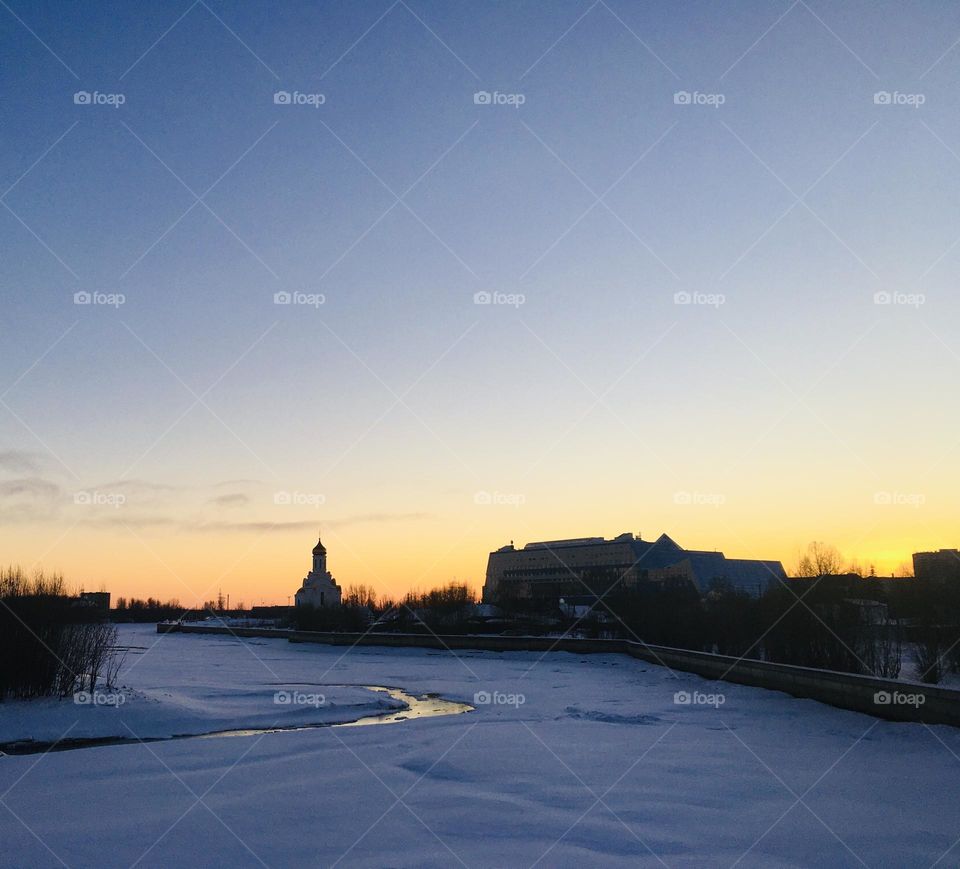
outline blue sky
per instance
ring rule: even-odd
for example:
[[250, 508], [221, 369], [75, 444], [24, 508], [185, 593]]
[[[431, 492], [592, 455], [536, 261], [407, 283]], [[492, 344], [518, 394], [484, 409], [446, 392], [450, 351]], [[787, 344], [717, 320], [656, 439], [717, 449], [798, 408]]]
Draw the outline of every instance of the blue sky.
[[[892, 569], [916, 548], [956, 545], [956, 402], [960, 188], [960, 11], [944, 3], [548, 3], [384, 2], [287, 4], [186, 2], [160, 4], [10, 3], [1, 9], [0, 282], [3, 294], [0, 425], [7, 503], [0, 504], [9, 561], [40, 562], [123, 588], [136, 561], [139, 588], [171, 581], [158, 553], [185, 552], [174, 572], [192, 582], [195, 561], [218, 563], [225, 548], [250, 547], [253, 567], [225, 577], [243, 590], [267, 583], [279, 598], [307, 548], [305, 527], [323, 521], [340, 534], [347, 578], [392, 588], [458, 576], [479, 584], [487, 551], [507, 540], [665, 529], [684, 544], [788, 560], [807, 539], [831, 539], [850, 555]], [[100, 487], [126, 491], [139, 482], [120, 519], [75, 511], [72, 493]], [[478, 513], [472, 494], [481, 489], [524, 494], [523, 510]], [[324, 507], [277, 514], [270, 492], [323, 492]], [[684, 512], [672, 499], [678, 490], [723, 494], [724, 510]], [[923, 496], [923, 509], [877, 511], [876, 493]], [[123, 305], [74, 305], [74, 292], [123, 295]], [[321, 106], [275, 104], [275, 92], [324, 95]], [[273, 304], [278, 291], [324, 297], [322, 306]], [[476, 105], [477, 91], [522, 96], [522, 104]], [[522, 298], [522, 304], [474, 305], [478, 291]], [[105, 104], [75, 104], [76, 91], [112, 95]], [[246, 498], [211, 507], [223, 487]], [[453, 549], [428, 567], [440, 540]], [[364, 549], [373, 533], [386, 551]]]

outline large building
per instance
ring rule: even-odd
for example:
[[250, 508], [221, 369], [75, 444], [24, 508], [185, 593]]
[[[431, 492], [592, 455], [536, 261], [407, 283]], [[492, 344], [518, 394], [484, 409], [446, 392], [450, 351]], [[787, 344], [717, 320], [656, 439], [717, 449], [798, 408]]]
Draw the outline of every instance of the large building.
[[942, 549], [937, 551], [913, 553], [914, 575], [916, 579], [945, 583], [960, 582], [960, 552], [956, 549]]
[[327, 551], [318, 536], [318, 541], [312, 552], [312, 569], [303, 580], [301, 588], [295, 593], [295, 606], [331, 607], [341, 605], [341, 589], [327, 569], [326, 560]]
[[490, 553], [483, 594], [484, 603], [494, 603], [508, 599], [556, 601], [565, 596], [604, 593], [615, 584], [630, 589], [643, 582], [692, 587], [703, 595], [720, 583], [756, 597], [762, 594], [770, 584], [787, 579], [782, 564], [776, 561], [725, 558], [724, 553], [683, 549], [664, 533], [654, 542], [645, 541], [627, 532], [611, 539], [596, 537], [529, 543], [519, 550], [510, 544]]

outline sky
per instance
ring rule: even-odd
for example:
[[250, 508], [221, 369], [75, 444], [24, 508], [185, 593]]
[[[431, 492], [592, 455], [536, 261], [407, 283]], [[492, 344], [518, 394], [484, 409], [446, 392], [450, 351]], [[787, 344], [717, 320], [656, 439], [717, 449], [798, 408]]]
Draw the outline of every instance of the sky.
[[683, 546], [795, 563], [799, 548], [816, 539], [887, 575], [919, 550], [958, 546], [960, 169], [960, 8], [937, 2], [495, 2], [420, 0], [306, 3], [52, 3], [3, 0], [0, 19], [0, 561], [62, 572], [73, 586], [197, 603], [224, 591], [235, 603], [286, 603], [307, 570], [319, 527], [336, 580], [394, 595], [455, 580], [481, 587], [488, 552], [512, 541], [666, 532]]

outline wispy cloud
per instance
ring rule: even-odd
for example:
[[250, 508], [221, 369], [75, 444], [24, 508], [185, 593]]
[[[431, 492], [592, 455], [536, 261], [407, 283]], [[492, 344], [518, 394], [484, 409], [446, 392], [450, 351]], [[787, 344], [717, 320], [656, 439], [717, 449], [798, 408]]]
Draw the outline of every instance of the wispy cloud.
[[15, 449], [0, 450], [0, 471], [14, 474], [33, 475], [39, 474], [44, 464], [43, 458], [40, 454], [25, 450]]
[[0, 481], [0, 524], [12, 524], [30, 521], [41, 521], [55, 517], [63, 495], [61, 488], [56, 484], [39, 477], [34, 476]]
[[119, 492], [132, 497], [139, 496], [145, 496], [149, 497], [178, 491], [180, 487], [172, 485], [134, 478], [136, 479], [122, 479], [106, 483], [93, 487], [98, 490], [115, 492]]
[[322, 519], [293, 520], [274, 522], [265, 521], [227, 522], [213, 522], [203, 523], [193, 526], [193, 530], [208, 532], [272, 532], [297, 531], [310, 529], [316, 530], [321, 523], [324, 528], [340, 529], [358, 525], [424, 521], [434, 518], [430, 513], [375, 513], [349, 516], [338, 519]]
[[230, 493], [207, 500], [208, 504], [221, 508], [233, 508], [247, 506], [250, 502], [250, 497], [242, 493]]
[[32, 498], [55, 499], [60, 495], [60, 487], [53, 483], [38, 477], [31, 477], [0, 481], [0, 499], [23, 498]]
[[141, 515], [132, 515], [122, 510], [105, 512], [82, 520], [79, 524], [97, 528], [174, 529], [182, 533], [278, 533], [309, 530], [315, 532], [321, 523], [324, 528], [339, 529], [365, 524], [372, 524], [425, 521], [435, 518], [431, 513], [395, 513], [363, 514], [334, 519], [314, 519], [277, 521], [256, 520], [232, 522], [219, 521], [181, 520], [163, 514]]

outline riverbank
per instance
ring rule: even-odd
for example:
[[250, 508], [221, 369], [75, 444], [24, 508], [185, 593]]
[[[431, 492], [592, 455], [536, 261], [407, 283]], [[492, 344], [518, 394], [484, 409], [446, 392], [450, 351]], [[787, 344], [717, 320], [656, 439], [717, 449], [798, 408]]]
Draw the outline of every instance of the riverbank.
[[[165, 866], [179, 856], [201, 853], [201, 862], [235, 866], [283, 865], [438, 866], [574, 865], [703, 867], [720, 865], [761, 866], [923, 866], [952, 864], [960, 820], [959, 731], [950, 727], [888, 722], [777, 692], [718, 682], [615, 654], [461, 651], [288, 643], [284, 640], [194, 635], [159, 635], [150, 628], [121, 627], [123, 643], [145, 648], [123, 680], [137, 692], [165, 691], [176, 685], [219, 706], [227, 690], [262, 697], [274, 685], [356, 684], [401, 686], [413, 695], [432, 693], [475, 706], [470, 714], [408, 721], [392, 726], [321, 728], [220, 739], [190, 739], [0, 758], [0, 793], [24, 824], [8, 813], [3, 859], [11, 865], [60, 865], [45, 846], [71, 867]], [[931, 794], [937, 794], [938, 811], [929, 811]]]

